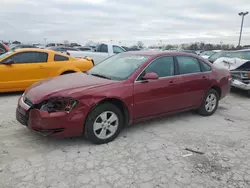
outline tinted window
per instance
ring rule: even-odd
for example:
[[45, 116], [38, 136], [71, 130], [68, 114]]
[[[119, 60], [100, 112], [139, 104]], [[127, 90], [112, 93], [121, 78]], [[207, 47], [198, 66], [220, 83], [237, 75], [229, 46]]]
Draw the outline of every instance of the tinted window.
[[55, 55], [54, 57], [54, 61], [67, 61], [70, 59], [67, 57], [59, 55]]
[[124, 50], [118, 46], [113, 46], [113, 52], [117, 54], [117, 53], [121, 53], [125, 51]]
[[161, 57], [155, 60], [146, 68], [145, 73], [153, 72], [155, 73], [160, 77], [165, 77], [174, 75], [174, 62], [173, 57]]
[[48, 55], [47, 53], [37, 52], [20, 52], [22, 53], [15, 54], [6, 59], [5, 61], [10, 58], [14, 60], [14, 62], [18, 64], [19, 63], [38, 63], [47, 62]]
[[187, 56], [178, 56], [175, 58], [177, 58], [179, 69], [179, 73], [182, 74], [187, 74], [201, 72], [199, 61], [196, 58]]
[[200, 62], [202, 70], [202, 72], [206, 72], [211, 71], [211, 67], [207, 64], [201, 61]]
[[108, 46], [104, 44], [102, 44], [100, 48], [100, 52], [107, 53], [108, 53]]

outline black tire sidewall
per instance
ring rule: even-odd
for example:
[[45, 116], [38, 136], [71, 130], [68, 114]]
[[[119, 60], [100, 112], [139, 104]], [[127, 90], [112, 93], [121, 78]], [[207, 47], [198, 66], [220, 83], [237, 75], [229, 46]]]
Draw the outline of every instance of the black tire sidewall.
[[[85, 125], [85, 137], [93, 143], [96, 144], [102, 144], [110, 142], [116, 138], [118, 136], [122, 129], [124, 124], [124, 118], [122, 114], [122, 113], [118, 107], [110, 103], [104, 103], [95, 107], [90, 113], [87, 118]], [[102, 113], [106, 111], [110, 111], [116, 114], [119, 120], [118, 128], [115, 134], [110, 137], [111, 138], [105, 139], [100, 139], [97, 137], [96, 136], [93, 130], [93, 126], [96, 119], [101, 113]]]
[[[217, 91], [213, 89], [210, 89], [205, 95], [202, 103], [198, 111], [199, 111], [200, 114], [204, 116], [209, 116], [213, 114], [214, 114], [217, 109], [219, 102], [219, 95]], [[211, 94], [214, 94], [216, 97], [216, 105], [213, 111], [212, 112], [208, 112], [205, 107], [206, 103], [206, 101], [207, 97]]]

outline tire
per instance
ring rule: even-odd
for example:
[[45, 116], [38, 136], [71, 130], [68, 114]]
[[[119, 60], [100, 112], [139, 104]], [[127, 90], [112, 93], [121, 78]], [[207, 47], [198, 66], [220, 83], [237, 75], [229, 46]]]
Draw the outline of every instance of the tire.
[[[203, 116], [210, 116], [214, 114], [217, 109], [219, 101], [219, 95], [217, 91], [213, 89], [210, 89], [205, 95], [202, 103], [198, 110], [198, 113]], [[213, 102], [210, 102], [210, 105], [207, 105], [207, 101], [210, 100], [207, 98], [210, 98], [211, 101], [213, 97], [214, 98]], [[210, 106], [210, 108], [207, 107]]]
[[[102, 144], [107, 143], [112, 141], [118, 136], [124, 125], [124, 118], [122, 114], [122, 113], [118, 107], [110, 103], [107, 102], [99, 105], [91, 111], [87, 118], [85, 125], [85, 131], [84, 129], [85, 136], [88, 140], [95, 144]], [[111, 121], [110, 120], [111, 115], [113, 117]]]
[[248, 98], [250, 98], [250, 90], [248, 90], [247, 93]]

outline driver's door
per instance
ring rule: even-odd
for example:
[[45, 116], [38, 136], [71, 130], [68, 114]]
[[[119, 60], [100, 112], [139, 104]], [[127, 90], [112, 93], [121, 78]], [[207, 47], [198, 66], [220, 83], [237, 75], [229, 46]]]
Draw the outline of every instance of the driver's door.
[[[48, 57], [48, 53], [34, 52], [21, 52], [14, 54], [0, 62], [0, 90], [3, 91], [12, 91], [23, 90], [25, 89], [34, 83], [48, 77], [48, 74], [45, 66], [47, 62]], [[4, 63], [11, 59], [15, 62], [10, 64], [6, 64]]]
[[[133, 109], [134, 119], [146, 118], [152, 116], [162, 114], [176, 110], [176, 102], [178, 102], [178, 81], [179, 77], [175, 75], [175, 65], [174, 60], [172, 56], [165, 56], [156, 59], [146, 68], [135, 82], [134, 85], [134, 107]], [[142, 80], [143, 75], [148, 72], [152, 72], [156, 73], [159, 77], [159, 79], [153, 80], [148, 80], [146, 81]]]

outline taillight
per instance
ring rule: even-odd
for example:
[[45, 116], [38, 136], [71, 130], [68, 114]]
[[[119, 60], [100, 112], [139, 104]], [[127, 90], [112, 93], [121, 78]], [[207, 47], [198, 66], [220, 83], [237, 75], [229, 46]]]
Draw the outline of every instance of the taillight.
[[70, 56], [70, 53], [68, 52], [65, 53], [69, 56]]

